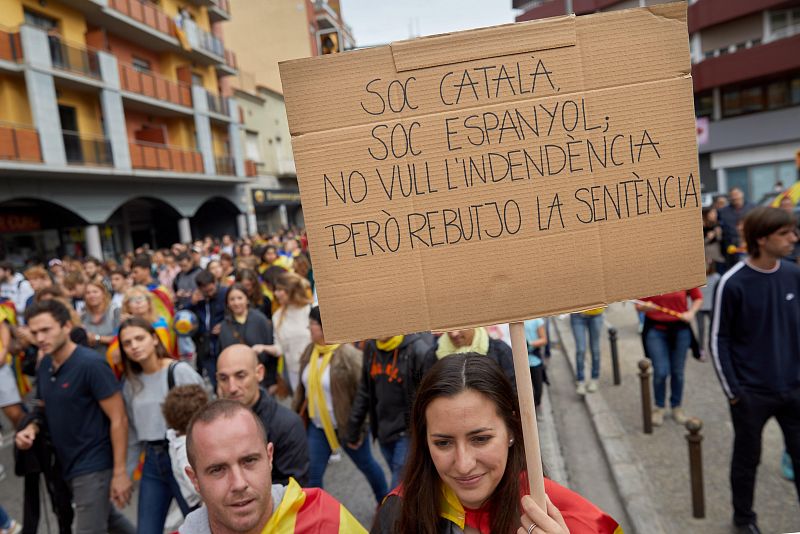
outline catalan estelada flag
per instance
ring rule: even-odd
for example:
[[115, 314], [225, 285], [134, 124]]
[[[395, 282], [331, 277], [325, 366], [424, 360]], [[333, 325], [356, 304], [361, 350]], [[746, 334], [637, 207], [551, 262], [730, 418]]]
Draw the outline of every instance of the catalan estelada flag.
[[279, 506], [273, 513], [263, 530], [261, 534], [367, 534], [367, 530], [354, 518], [350, 512], [330, 495], [320, 488], [301, 488], [294, 479], [290, 478], [288, 486]]
[[167, 325], [168, 342], [163, 344], [170, 355], [174, 357], [178, 356], [177, 343], [177, 336], [172, 328], [174, 319], [175, 310], [170, 291], [164, 286], [156, 283], [146, 286], [152, 295], [151, 302], [157, 316], [161, 317], [165, 320]]

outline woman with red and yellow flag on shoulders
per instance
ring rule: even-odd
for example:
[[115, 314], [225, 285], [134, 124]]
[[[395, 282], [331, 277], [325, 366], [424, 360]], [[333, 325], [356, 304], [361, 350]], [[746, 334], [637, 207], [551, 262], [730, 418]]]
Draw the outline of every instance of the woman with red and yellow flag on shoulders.
[[390, 493], [379, 510], [371, 532], [378, 534], [462, 534], [621, 534], [622, 530], [613, 519], [586, 499], [546, 478], [547, 510], [542, 510], [528, 495], [526, 465], [518, 400], [508, 380], [495, 362], [474, 353], [452, 355], [439, 361], [427, 372], [420, 385], [412, 410], [410, 451], [402, 484]]

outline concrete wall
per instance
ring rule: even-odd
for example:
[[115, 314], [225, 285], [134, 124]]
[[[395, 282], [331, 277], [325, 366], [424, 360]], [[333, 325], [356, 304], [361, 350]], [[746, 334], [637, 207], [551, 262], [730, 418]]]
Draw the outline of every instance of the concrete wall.
[[32, 118], [24, 78], [8, 76], [4, 74], [0, 74], [0, 121], [26, 125], [33, 125]]
[[703, 53], [749, 40], [762, 38], [763, 32], [763, 18], [761, 12], [750, 16], [745, 17], [705, 29], [700, 32], [702, 48]]

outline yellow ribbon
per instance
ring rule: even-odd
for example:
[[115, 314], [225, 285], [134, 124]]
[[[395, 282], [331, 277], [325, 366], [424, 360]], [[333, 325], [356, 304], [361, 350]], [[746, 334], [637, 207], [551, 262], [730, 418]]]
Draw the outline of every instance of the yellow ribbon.
[[328, 345], [319, 345], [315, 343], [310, 359], [309, 366], [309, 376], [308, 407], [309, 415], [313, 420], [318, 410], [323, 428], [331, 450], [338, 450], [340, 447], [330, 416], [330, 412], [325, 399], [324, 390], [322, 384], [322, 378], [325, 370], [328, 366], [335, 350], [339, 348], [340, 344]]
[[404, 336], [400, 335], [398, 336], [394, 336], [384, 341], [376, 340], [376, 345], [379, 350], [387, 352], [393, 351], [396, 348], [403, 342]]

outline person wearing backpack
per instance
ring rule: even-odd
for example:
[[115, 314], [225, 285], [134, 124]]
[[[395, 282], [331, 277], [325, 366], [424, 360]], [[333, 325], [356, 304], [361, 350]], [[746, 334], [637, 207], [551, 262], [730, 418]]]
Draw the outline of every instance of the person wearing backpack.
[[162, 412], [162, 405], [172, 387], [192, 384], [203, 385], [202, 377], [188, 364], [171, 359], [152, 325], [144, 319], [133, 317], [122, 322], [118, 334], [124, 371], [122, 389], [129, 422], [127, 459], [129, 472], [133, 471], [142, 451], [146, 454], [142, 471], [137, 513], [137, 533], [146, 534], [163, 531], [170, 503], [174, 498], [185, 517], [190, 509], [172, 472], [167, 439], [167, 424]]

